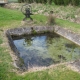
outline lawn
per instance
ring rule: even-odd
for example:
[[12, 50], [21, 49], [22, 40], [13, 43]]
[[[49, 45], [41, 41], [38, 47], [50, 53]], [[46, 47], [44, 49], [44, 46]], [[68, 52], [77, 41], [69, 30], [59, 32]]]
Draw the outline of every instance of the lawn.
[[[15, 28], [20, 27], [22, 19], [24, 18], [23, 14], [19, 11], [13, 10], [11, 10], [3, 8], [0, 7], [0, 80], [80, 80], [80, 73], [76, 72], [73, 71], [69, 69], [65, 66], [64, 65], [60, 65], [54, 68], [54, 67], [49, 69], [35, 72], [24, 73], [26, 74], [22, 75], [19, 72], [18, 74], [18, 70], [14, 67], [12, 63], [13, 61], [10, 55], [13, 52], [10, 49], [9, 45], [8, 44], [7, 39], [4, 33], [6, 32], [4, 31], [11, 28]], [[57, 19], [56, 20], [56, 24], [62, 27], [64, 27], [76, 32], [79, 33], [80, 29], [79, 31], [80, 27], [80, 24], [74, 23], [67, 20]], [[47, 17], [45, 16], [40, 14], [36, 14], [32, 16], [34, 20], [34, 24], [41, 25], [46, 25], [47, 19], [46, 21]]]

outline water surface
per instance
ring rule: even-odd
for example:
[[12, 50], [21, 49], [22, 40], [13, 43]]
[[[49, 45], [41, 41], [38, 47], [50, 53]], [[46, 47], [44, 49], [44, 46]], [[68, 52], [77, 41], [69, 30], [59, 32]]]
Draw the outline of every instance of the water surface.
[[42, 66], [49, 66], [49, 65], [58, 63], [63, 62], [69, 61], [76, 60], [80, 58], [80, 47], [69, 41], [68, 40], [61, 37], [55, 34], [49, 34], [51, 33], [47, 34], [49, 35], [45, 34], [33, 36], [25, 36], [21, 37], [13, 38], [14, 43], [20, 53], [20, 57], [23, 59], [26, 66], [27, 67]]

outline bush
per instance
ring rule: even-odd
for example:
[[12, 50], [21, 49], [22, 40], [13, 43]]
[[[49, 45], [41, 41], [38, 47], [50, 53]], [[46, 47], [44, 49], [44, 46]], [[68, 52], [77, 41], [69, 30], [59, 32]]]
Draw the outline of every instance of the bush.
[[71, 0], [71, 4], [73, 5], [77, 5], [75, 6], [80, 5], [79, 2], [80, 4], [80, 0]]
[[66, 5], [70, 4], [78, 6], [76, 5], [80, 5], [80, 0], [18, 0], [18, 2], [24, 2], [31, 3], [35, 2], [38, 3], [42, 3], [46, 4], [46, 3], [50, 4], [55, 3], [57, 5]]
[[64, 5], [68, 5], [70, 2], [70, 0], [63, 0], [64, 4]]
[[66, 5], [70, 4], [78, 6], [79, 4], [80, 6], [80, 0], [53, 0], [55, 4], [60, 5]]

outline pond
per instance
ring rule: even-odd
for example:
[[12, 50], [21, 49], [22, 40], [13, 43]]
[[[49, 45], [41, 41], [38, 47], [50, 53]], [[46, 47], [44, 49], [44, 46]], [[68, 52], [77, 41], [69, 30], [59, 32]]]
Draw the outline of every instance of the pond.
[[20, 56], [23, 60], [25, 65], [28, 69], [29, 66], [29, 68], [36, 67], [51, 66], [49, 65], [56, 64], [62, 62], [66, 62], [76, 60], [80, 58], [80, 47], [76, 45], [72, 42], [56, 34], [50, 33], [46, 33], [46, 34], [30, 35], [16, 37], [12, 36], [13, 41], [20, 54]]

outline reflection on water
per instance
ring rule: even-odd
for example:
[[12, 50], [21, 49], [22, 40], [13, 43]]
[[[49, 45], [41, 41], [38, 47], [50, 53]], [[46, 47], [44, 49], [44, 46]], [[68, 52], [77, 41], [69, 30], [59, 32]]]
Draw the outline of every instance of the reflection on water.
[[14, 43], [17, 48], [18, 49], [20, 53], [20, 57], [23, 59], [26, 66], [27, 67], [42, 66], [49, 66], [49, 65], [61, 62], [75, 60], [80, 58], [80, 47], [79, 47], [75, 45], [71, 42], [63, 38], [58, 36], [53, 36], [56, 34], [48, 34], [50, 35], [43, 34], [45, 35], [30, 36], [28, 36], [20, 38], [13, 38]]

